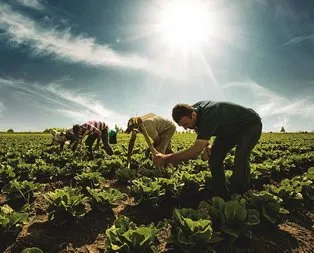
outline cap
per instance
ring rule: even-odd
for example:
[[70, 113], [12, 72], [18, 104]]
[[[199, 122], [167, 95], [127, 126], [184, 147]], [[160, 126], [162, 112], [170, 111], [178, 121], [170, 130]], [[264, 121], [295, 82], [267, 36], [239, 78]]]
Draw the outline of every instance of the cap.
[[126, 131], [125, 131], [127, 134], [134, 130], [135, 129], [139, 127], [139, 126], [142, 122], [141, 118], [139, 117], [133, 117], [131, 118], [130, 118], [128, 122]]

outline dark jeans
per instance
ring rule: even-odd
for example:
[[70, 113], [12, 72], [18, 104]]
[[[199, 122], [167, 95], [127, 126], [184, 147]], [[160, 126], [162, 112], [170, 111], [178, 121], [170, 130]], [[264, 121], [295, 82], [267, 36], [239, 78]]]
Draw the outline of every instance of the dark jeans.
[[[113, 151], [109, 144], [108, 131], [108, 129], [103, 129], [101, 132], [102, 141], [104, 146], [104, 148], [106, 152], [108, 155], [112, 155], [113, 153]], [[86, 138], [85, 143], [88, 149], [88, 152], [91, 159], [95, 158], [94, 157], [93, 150], [93, 144], [97, 138], [97, 134], [91, 134]]]
[[117, 144], [117, 134], [110, 136], [109, 137], [109, 143], [112, 144]]
[[231, 185], [230, 185], [232, 193], [243, 193], [249, 189], [250, 177], [250, 164], [249, 160], [252, 150], [258, 141], [261, 135], [262, 129], [262, 122], [258, 122], [253, 124], [247, 129], [237, 135], [231, 136], [227, 136], [221, 137], [217, 136], [214, 141], [211, 149], [211, 153], [210, 157], [209, 164], [213, 179], [214, 185], [214, 189], [217, 195], [224, 197], [229, 196], [229, 190], [226, 184], [225, 175], [223, 167], [223, 161], [228, 153], [232, 148], [236, 146], [233, 175], [230, 179]]

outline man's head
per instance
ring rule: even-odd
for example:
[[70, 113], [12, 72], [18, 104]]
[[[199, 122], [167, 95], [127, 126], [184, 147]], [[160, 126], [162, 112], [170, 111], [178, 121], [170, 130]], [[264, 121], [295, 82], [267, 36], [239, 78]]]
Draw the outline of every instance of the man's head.
[[74, 125], [72, 129], [73, 129], [73, 133], [77, 136], [79, 132], [80, 126], [81, 125], [77, 124], [75, 125]]
[[139, 117], [133, 117], [131, 118], [130, 118], [128, 122], [126, 131], [124, 132], [129, 133], [132, 131], [138, 131], [139, 127], [142, 122], [142, 119]]
[[189, 105], [185, 104], [178, 104], [173, 108], [172, 113], [173, 120], [178, 124], [178, 125], [183, 127], [185, 129], [195, 129], [197, 118], [197, 114], [194, 108]]

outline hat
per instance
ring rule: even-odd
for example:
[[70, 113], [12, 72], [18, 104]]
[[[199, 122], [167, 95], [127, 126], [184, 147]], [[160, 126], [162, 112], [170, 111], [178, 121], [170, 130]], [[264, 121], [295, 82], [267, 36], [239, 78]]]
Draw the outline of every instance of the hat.
[[124, 131], [128, 134], [135, 129], [139, 127], [139, 126], [142, 122], [141, 118], [139, 117], [134, 117], [130, 118], [128, 122], [126, 131]]

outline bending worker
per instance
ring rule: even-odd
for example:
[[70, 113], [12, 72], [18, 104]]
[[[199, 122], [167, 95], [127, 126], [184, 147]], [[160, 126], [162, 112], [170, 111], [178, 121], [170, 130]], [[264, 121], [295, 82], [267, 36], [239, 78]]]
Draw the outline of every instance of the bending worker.
[[[137, 133], [143, 133], [142, 125], [144, 126], [148, 135], [153, 141], [153, 145], [156, 150], [161, 153], [165, 154], [172, 153], [171, 146], [171, 139], [174, 134], [176, 130], [176, 127], [173, 122], [167, 119], [156, 115], [151, 113], [140, 117], [133, 117], [129, 119], [126, 131], [126, 133], [132, 132], [128, 148], [128, 163], [132, 162], [131, 161], [131, 157], [135, 142]], [[148, 148], [146, 151], [146, 155], [147, 157], [150, 151]]]
[[242, 193], [248, 190], [250, 185], [250, 158], [251, 152], [257, 143], [261, 135], [262, 127], [261, 119], [257, 113], [253, 110], [236, 104], [225, 102], [205, 101], [201, 101], [191, 106], [186, 104], [178, 104], [173, 108], [172, 117], [177, 124], [185, 129], [194, 129], [197, 134], [197, 137], [193, 145], [187, 149], [176, 153], [168, 154], [157, 154], [153, 159], [155, 165], [160, 166], [170, 163], [174, 164], [194, 158], [202, 152], [207, 146], [211, 136], [216, 136], [210, 151], [209, 165], [212, 175], [215, 194], [225, 198], [229, 197], [229, 187], [226, 183], [223, 162], [228, 152], [236, 146], [233, 175], [230, 179], [231, 184], [230, 189], [231, 193]]
[[73, 132], [77, 138], [77, 141], [72, 149], [74, 151], [77, 147], [79, 144], [80, 146], [85, 135], [89, 135], [85, 141], [86, 146], [88, 147], [88, 151], [89, 159], [94, 159], [93, 148], [93, 144], [97, 138], [97, 142], [95, 148], [96, 151], [99, 147], [101, 139], [102, 140], [104, 147], [105, 150], [108, 155], [112, 155], [113, 151], [109, 144], [108, 130], [108, 126], [105, 122], [97, 121], [89, 121], [81, 125], [77, 124], [73, 126]]

